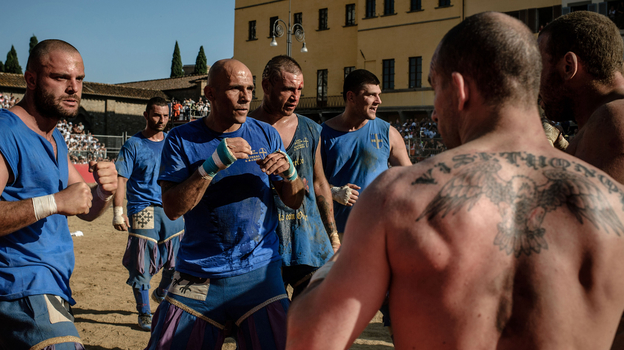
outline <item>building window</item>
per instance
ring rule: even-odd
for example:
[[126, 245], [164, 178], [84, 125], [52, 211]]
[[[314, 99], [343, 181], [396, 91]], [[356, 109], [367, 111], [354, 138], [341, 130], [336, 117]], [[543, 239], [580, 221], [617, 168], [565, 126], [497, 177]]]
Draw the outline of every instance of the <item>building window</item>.
[[409, 57], [409, 88], [422, 88], [422, 57]]
[[256, 34], [256, 22], [254, 19], [253, 21], [249, 21], [248, 38], [248, 40], [255, 40], [257, 39]]
[[394, 67], [395, 63], [394, 59], [386, 59], [388, 60], [383, 60], [383, 84], [382, 89], [385, 90], [389, 90], [394, 89]]
[[292, 24], [302, 24], [302, 13], [295, 13], [294, 16], [294, 23]]
[[348, 4], [347, 3], [346, 8], [345, 17], [346, 15], [345, 22], [345, 26], [354, 26], [355, 24], [355, 4]]
[[355, 70], [355, 66], [348, 66], [350, 67], [345, 67], [344, 70], [344, 77], [346, 78], [351, 72]]
[[318, 30], [327, 30], [328, 28], [328, 9], [326, 8], [324, 9], [319, 9], [319, 23]]
[[252, 92], [252, 99], [256, 99], [256, 76], [253, 76], [253, 86], [254, 88]]
[[394, 9], [394, 0], [384, 0], [384, 15], [391, 15], [395, 14]]
[[439, 7], [447, 7], [451, 6], [451, 1], [449, 0], [439, 0]]
[[274, 24], [276, 23], [279, 18], [278, 16], [274, 16], [276, 17], [271, 17], [269, 23], [270, 21], [270, 30], [269, 37], [272, 37], [273, 35]]
[[410, 3], [410, 11], [421, 11], [422, 9], [422, 1], [420, 0], [411, 0]]
[[317, 73], [317, 103], [327, 102], [327, 96], [328, 76], [328, 72], [327, 68], [322, 70], [318, 70]]
[[376, 17], [376, 5], [375, 0], [366, 0], [366, 18], [369, 18]]

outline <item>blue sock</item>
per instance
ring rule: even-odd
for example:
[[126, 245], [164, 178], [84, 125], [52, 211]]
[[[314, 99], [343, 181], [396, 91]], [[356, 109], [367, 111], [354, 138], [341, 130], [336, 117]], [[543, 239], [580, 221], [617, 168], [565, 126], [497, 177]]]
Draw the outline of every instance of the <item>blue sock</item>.
[[133, 288], [133, 291], [135, 299], [137, 306], [137, 311], [141, 314], [151, 314], [151, 311], [149, 301], [149, 290], [145, 290], [136, 288]]

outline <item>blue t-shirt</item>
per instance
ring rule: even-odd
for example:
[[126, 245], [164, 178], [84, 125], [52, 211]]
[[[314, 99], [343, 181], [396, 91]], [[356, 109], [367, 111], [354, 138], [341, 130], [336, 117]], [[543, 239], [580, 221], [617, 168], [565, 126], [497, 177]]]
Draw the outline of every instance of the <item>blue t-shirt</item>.
[[119, 153], [116, 163], [115, 163], [118, 175], [128, 179], [127, 184], [127, 212], [128, 216], [132, 215], [139, 212], [148, 206], [153, 205], [162, 206], [162, 200], [161, 189], [157, 181], [160, 169], [161, 153], [165, 141], [152, 141], [145, 137], [142, 132], [138, 132], [125, 143]]
[[[367, 122], [362, 128], [351, 132], [344, 132], [335, 130], [323, 123], [321, 136], [322, 142], [321, 154], [325, 173], [328, 181], [331, 185], [340, 187], [349, 183], [361, 186], [360, 193], [380, 174], [388, 168], [388, 160], [390, 155], [389, 132], [390, 123], [377, 118]], [[338, 232], [344, 232], [347, 219], [352, 207], [347, 206], [334, 202], [334, 213]]]
[[283, 264], [287, 266], [296, 265], [306, 265], [320, 267], [333, 255], [333, 250], [318, 209], [313, 182], [316, 150], [319, 143], [321, 127], [313, 121], [305, 117], [297, 115], [298, 119], [298, 125], [290, 145], [286, 150], [305, 186], [305, 197], [299, 209], [293, 210], [284, 204], [276, 193], [275, 199], [278, 209], [279, 221], [277, 232], [280, 239], [280, 253], [283, 259]]
[[181, 183], [191, 176], [216, 149], [220, 142], [225, 138], [241, 137], [247, 141], [251, 147], [253, 154], [246, 159], [239, 159], [228, 168], [217, 173], [199, 203], [184, 215], [185, 223], [185, 235], [178, 252], [176, 270], [195, 276], [209, 278], [218, 278], [235, 276], [248, 272], [280, 259], [278, 251], [278, 240], [275, 230], [278, 219], [270, 181], [278, 181], [283, 179], [279, 176], [267, 176], [255, 162], [278, 150], [283, 150], [283, 144], [277, 131], [271, 125], [250, 118], [236, 131], [229, 133], [218, 133], [205, 126], [204, 118], [172, 129], [165, 141], [163, 150], [159, 180]]
[[[0, 300], [12, 300], [32, 295], [45, 294], [58, 295], [73, 304], [69, 282], [74, 266], [73, 242], [69, 231], [66, 215], [54, 214], [40, 220], [31, 225], [0, 238]], [[53, 134], [59, 156], [55, 156], [52, 144], [44, 138], [26, 126], [19, 117], [5, 109], [0, 109], [0, 151], [5, 159], [15, 179], [7, 184], [0, 196], [1, 201], [18, 201], [56, 193], [66, 188], [68, 184], [68, 150], [62, 134], [55, 128]]]

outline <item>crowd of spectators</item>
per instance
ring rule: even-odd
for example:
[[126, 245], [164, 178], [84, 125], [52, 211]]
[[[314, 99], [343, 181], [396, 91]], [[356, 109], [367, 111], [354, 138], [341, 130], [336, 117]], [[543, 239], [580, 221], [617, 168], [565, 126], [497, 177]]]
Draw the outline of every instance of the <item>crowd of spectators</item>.
[[20, 99], [13, 96], [13, 94], [0, 93], [0, 108], [4, 108], [7, 109], [12, 107], [19, 102]]
[[99, 142], [100, 141], [89, 132], [85, 132], [84, 125], [80, 122], [76, 124], [63, 119], [57, 123], [57, 128], [63, 136], [68, 147], [70, 160], [73, 164], [87, 164], [92, 160], [101, 161], [107, 158], [107, 151], [105, 145]]
[[171, 108], [173, 120], [189, 120], [192, 118], [199, 118], [207, 116], [210, 111], [210, 105], [208, 101], [204, 98], [200, 97], [198, 103], [191, 99], [184, 99], [184, 101], [181, 101], [173, 99], [171, 104]]
[[407, 119], [402, 124], [398, 118], [392, 125], [399, 131], [405, 142], [406, 147], [412, 163], [418, 162], [442, 152], [446, 149], [442, 141], [441, 137], [437, 131], [437, 124], [429, 118], [418, 121], [415, 119]]

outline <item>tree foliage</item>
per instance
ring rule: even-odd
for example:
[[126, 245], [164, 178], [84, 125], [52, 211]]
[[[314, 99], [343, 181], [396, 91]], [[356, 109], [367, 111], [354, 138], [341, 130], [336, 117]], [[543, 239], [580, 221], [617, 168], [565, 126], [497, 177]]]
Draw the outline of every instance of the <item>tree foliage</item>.
[[29, 54], [30, 54], [33, 48], [38, 44], [38, 40], [36, 36], [33, 34], [34, 35], [30, 38], [29, 49]]
[[194, 70], [193, 74], [207, 74], [207, 59], [204, 50], [203, 46], [200, 46], [200, 49], [196, 59]]
[[19, 64], [17, 53], [13, 45], [12, 45], [11, 49], [7, 54], [7, 56], [4, 67], [4, 72], [9, 73], [23, 74], [21, 66]]
[[184, 76], [184, 72], [181, 57], [179, 46], [177, 41], [176, 41], [173, 55], [171, 69], [171, 73], [170, 77], [179, 77]]
[[4, 72], [4, 63], [3, 65], [2, 61], [0, 61], [0, 72]]

